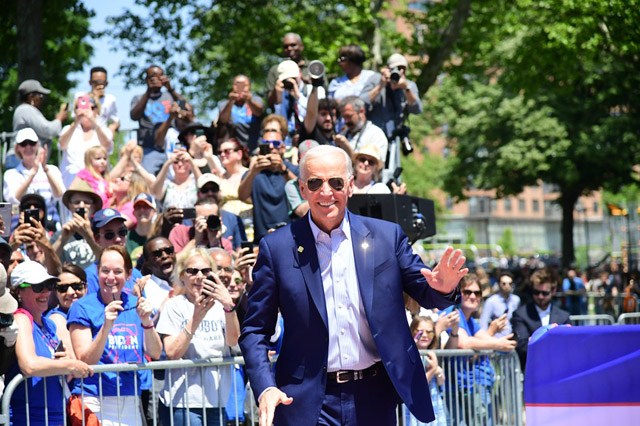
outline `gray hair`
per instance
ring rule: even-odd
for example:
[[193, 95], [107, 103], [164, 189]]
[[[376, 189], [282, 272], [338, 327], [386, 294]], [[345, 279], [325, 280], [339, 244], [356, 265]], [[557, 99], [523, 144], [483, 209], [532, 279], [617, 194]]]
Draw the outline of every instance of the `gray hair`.
[[231, 262], [231, 267], [235, 269], [235, 264], [233, 256], [223, 248], [219, 247], [209, 248], [209, 253], [215, 264], [215, 256], [217, 253], [225, 255], [230, 258]]
[[307, 177], [307, 163], [319, 157], [326, 157], [339, 155], [343, 156], [347, 174], [347, 178], [350, 178], [353, 174], [353, 167], [351, 159], [347, 152], [340, 148], [329, 145], [321, 145], [310, 149], [305, 153], [300, 162], [300, 181], [305, 182]]
[[283, 36], [283, 40], [288, 37], [290, 36], [295, 37], [302, 47], [303, 43], [301, 36], [299, 34], [292, 32], [288, 32], [290, 33], [287, 33]]
[[347, 105], [351, 105], [356, 112], [358, 112], [365, 107], [365, 103], [364, 102], [361, 98], [357, 96], [352, 95], [344, 98], [340, 101], [340, 108], [342, 109], [346, 107]]

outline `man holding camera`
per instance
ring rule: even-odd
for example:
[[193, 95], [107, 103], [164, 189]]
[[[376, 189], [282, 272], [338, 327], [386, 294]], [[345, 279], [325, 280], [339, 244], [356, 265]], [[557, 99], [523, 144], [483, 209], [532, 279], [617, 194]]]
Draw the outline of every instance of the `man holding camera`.
[[[159, 66], [153, 65], [147, 69], [147, 75], [145, 79], [148, 88], [144, 94], [134, 96], [131, 102], [130, 118], [139, 122], [138, 137], [138, 144], [142, 146], [144, 150], [142, 165], [147, 171], [156, 175], [166, 160], [164, 149], [157, 146], [154, 140], [154, 136], [160, 125], [169, 118], [171, 106], [174, 101], [184, 101], [183, 97], [172, 88], [170, 79]], [[166, 92], [162, 92], [162, 87], [166, 87]]]
[[395, 53], [387, 60], [387, 67], [382, 68], [380, 73], [374, 74], [366, 83], [360, 95], [366, 106], [367, 118], [377, 126], [383, 129], [390, 141], [393, 136], [394, 130], [403, 124], [404, 120], [408, 114], [418, 114], [422, 112], [422, 108], [416, 84], [406, 78], [406, 72], [408, 65], [406, 58], [400, 54]]
[[254, 230], [254, 243], [258, 243], [263, 236], [267, 234], [269, 229], [281, 223], [290, 223], [289, 210], [286, 200], [285, 185], [288, 180], [297, 178], [298, 172], [298, 167], [283, 159], [279, 149], [283, 146], [282, 135], [278, 132], [265, 130], [262, 142], [259, 146], [259, 154], [251, 159], [249, 169], [243, 177], [238, 190], [238, 199], [253, 204]]
[[209, 198], [199, 199], [195, 204], [195, 211], [196, 217], [192, 226], [188, 226], [183, 224], [175, 226], [169, 235], [169, 239], [173, 245], [176, 253], [196, 247], [205, 247], [207, 248], [220, 247], [231, 253], [233, 249], [231, 242], [226, 238], [222, 237], [222, 230], [223, 226], [218, 203], [215, 198]]
[[257, 146], [260, 135], [260, 124], [264, 108], [262, 99], [252, 94], [251, 89], [251, 81], [246, 75], [237, 75], [233, 81], [233, 88], [229, 95], [228, 101], [222, 101], [219, 106], [220, 110], [220, 114], [218, 120], [218, 125], [228, 126], [229, 130], [233, 129], [232, 135], [252, 152]]

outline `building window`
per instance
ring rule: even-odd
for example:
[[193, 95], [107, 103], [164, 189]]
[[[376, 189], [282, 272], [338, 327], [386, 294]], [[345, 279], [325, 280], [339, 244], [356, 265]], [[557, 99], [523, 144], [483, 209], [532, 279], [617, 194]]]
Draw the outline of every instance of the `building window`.
[[539, 212], [539, 200], [533, 200], [532, 208], [534, 212]]
[[519, 210], [521, 212], [525, 212], [526, 210], [526, 206], [525, 201], [524, 199], [520, 199], [518, 200]]
[[495, 212], [497, 209], [497, 200], [493, 199], [491, 199], [489, 200], [490, 206], [490, 212]]
[[512, 206], [511, 199], [509, 198], [505, 199], [503, 201], [504, 210], [508, 212], [509, 212], [512, 210]]
[[597, 202], [593, 202], [593, 214], [598, 214], [599, 210], [599, 203]]
[[453, 210], [454, 203], [452, 197], [446, 197], [445, 203], [446, 205], [446, 209], [449, 211]]

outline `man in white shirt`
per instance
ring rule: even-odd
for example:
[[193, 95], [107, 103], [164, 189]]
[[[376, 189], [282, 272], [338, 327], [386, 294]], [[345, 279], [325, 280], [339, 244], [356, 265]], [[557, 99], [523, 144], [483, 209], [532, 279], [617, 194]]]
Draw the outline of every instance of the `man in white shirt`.
[[340, 104], [341, 112], [345, 127], [341, 132], [346, 137], [354, 151], [358, 151], [359, 148], [366, 145], [373, 144], [377, 147], [384, 163], [386, 161], [388, 149], [388, 141], [385, 132], [366, 118], [364, 101], [357, 96], [348, 96], [341, 100]]
[[517, 349], [523, 371], [525, 367], [526, 361], [529, 338], [538, 328], [552, 324], [569, 324], [569, 313], [553, 305], [551, 302], [556, 292], [558, 283], [555, 281], [547, 270], [538, 270], [532, 274], [530, 281], [532, 288], [533, 301], [521, 307], [514, 312], [511, 321], [512, 328], [517, 342]]
[[163, 305], [169, 297], [169, 294], [172, 289], [171, 276], [175, 267], [176, 259], [174, 247], [168, 239], [163, 237], [155, 237], [146, 242], [143, 249], [144, 263], [147, 270], [152, 274], [144, 286], [144, 291], [146, 299], [152, 303], [154, 311], [154, 320], [156, 323]]
[[[104, 67], [98, 66], [92, 68], [91, 67], [89, 84], [91, 85], [91, 90], [89, 94], [101, 104], [100, 113], [96, 120], [99, 125], [103, 127], [108, 127], [114, 135], [120, 125], [120, 121], [117, 110], [116, 99], [113, 95], [104, 93], [108, 84], [107, 75], [107, 71]], [[75, 96], [76, 99], [85, 93], [77, 93]]]

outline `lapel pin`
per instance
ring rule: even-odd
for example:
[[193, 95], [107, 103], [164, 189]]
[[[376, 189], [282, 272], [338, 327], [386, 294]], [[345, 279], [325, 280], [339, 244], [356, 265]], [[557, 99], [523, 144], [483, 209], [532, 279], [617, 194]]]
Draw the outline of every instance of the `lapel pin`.
[[301, 253], [304, 251], [304, 247], [300, 246], [298, 246], [297, 250], [300, 254]]
[[365, 241], [364, 241], [361, 246], [362, 248], [366, 250], [369, 246], [369, 244]]

